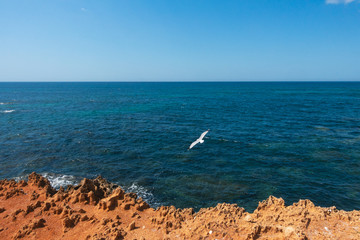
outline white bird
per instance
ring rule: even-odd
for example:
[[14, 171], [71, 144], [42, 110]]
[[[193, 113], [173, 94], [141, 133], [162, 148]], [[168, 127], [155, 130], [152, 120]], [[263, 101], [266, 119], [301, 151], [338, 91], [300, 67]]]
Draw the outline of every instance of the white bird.
[[204, 141], [203, 139], [206, 134], [207, 134], [209, 130], [208, 130], [204, 132], [203, 132], [199, 138], [191, 144], [189, 148], [187, 149], [189, 150], [195, 146], [195, 145], [199, 143], [203, 143]]

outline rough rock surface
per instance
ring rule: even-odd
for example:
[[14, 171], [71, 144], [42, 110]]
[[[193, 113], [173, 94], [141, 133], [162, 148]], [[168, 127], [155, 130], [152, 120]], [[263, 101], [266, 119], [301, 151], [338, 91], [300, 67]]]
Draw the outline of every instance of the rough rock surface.
[[70, 186], [65, 191], [62, 187], [57, 191], [52, 188], [48, 180], [35, 173], [31, 173], [28, 181], [0, 180], [0, 239], [130, 239], [265, 239], [360, 239], [360, 211], [353, 211], [349, 212], [338, 210], [334, 207], [326, 208], [318, 207], [308, 200], [302, 200], [290, 206], [285, 206], [283, 199], [271, 196], [266, 200], [260, 203], [254, 213], [249, 213], [235, 204], [229, 204], [223, 203], [211, 208], [205, 208], [196, 213], [191, 209], [178, 209], [172, 206], [163, 206], [155, 210], [134, 193], [125, 193], [122, 189], [100, 177], [93, 180], [85, 179], [77, 186]]

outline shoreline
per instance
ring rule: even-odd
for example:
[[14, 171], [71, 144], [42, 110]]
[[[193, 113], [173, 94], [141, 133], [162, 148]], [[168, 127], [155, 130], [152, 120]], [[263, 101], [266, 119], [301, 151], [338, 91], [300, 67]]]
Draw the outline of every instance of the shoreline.
[[283, 199], [270, 196], [259, 204], [254, 212], [250, 213], [235, 204], [219, 203], [216, 207], [202, 208], [196, 213], [192, 208], [180, 209], [173, 206], [162, 206], [156, 209], [152, 208], [134, 193], [126, 193], [118, 186], [100, 177], [92, 180], [84, 178], [79, 185], [62, 188], [55, 190], [50, 184], [49, 180], [36, 173], [31, 173], [27, 181], [0, 180], [0, 239], [136, 239], [360, 239], [360, 210], [347, 211], [339, 210], [334, 207], [317, 207], [309, 200], [301, 200], [286, 207]]

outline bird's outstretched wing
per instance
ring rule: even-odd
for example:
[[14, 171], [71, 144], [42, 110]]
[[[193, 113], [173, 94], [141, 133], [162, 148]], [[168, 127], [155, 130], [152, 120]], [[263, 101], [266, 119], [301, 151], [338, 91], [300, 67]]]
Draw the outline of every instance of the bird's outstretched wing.
[[194, 141], [191, 145], [190, 144], [189, 150], [194, 147], [198, 142], [199, 144], [199, 140]]
[[207, 134], [209, 130], [208, 130], [204, 132], [203, 132], [199, 138], [199, 140], [202, 140], [206, 134]]

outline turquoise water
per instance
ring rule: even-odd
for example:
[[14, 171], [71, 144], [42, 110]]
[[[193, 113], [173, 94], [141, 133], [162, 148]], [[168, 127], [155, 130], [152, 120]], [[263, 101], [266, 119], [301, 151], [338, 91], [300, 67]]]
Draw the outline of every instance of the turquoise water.
[[[306, 198], [322, 206], [336, 206], [344, 210], [360, 209], [360, 83], [345, 83], [314, 82], [310, 83], [0, 83], [0, 178], [21, 178], [34, 171], [47, 175], [56, 187], [77, 182], [84, 177], [92, 178], [100, 174], [109, 180], [119, 184], [128, 190], [137, 192], [154, 206], [162, 204], [196, 208], [212, 206], [219, 202], [236, 203], [250, 211], [256, 207], [258, 202], [272, 195], [284, 198], [287, 204]], [[210, 129], [203, 144], [199, 144], [187, 152], [188, 146], [206, 129]]]

